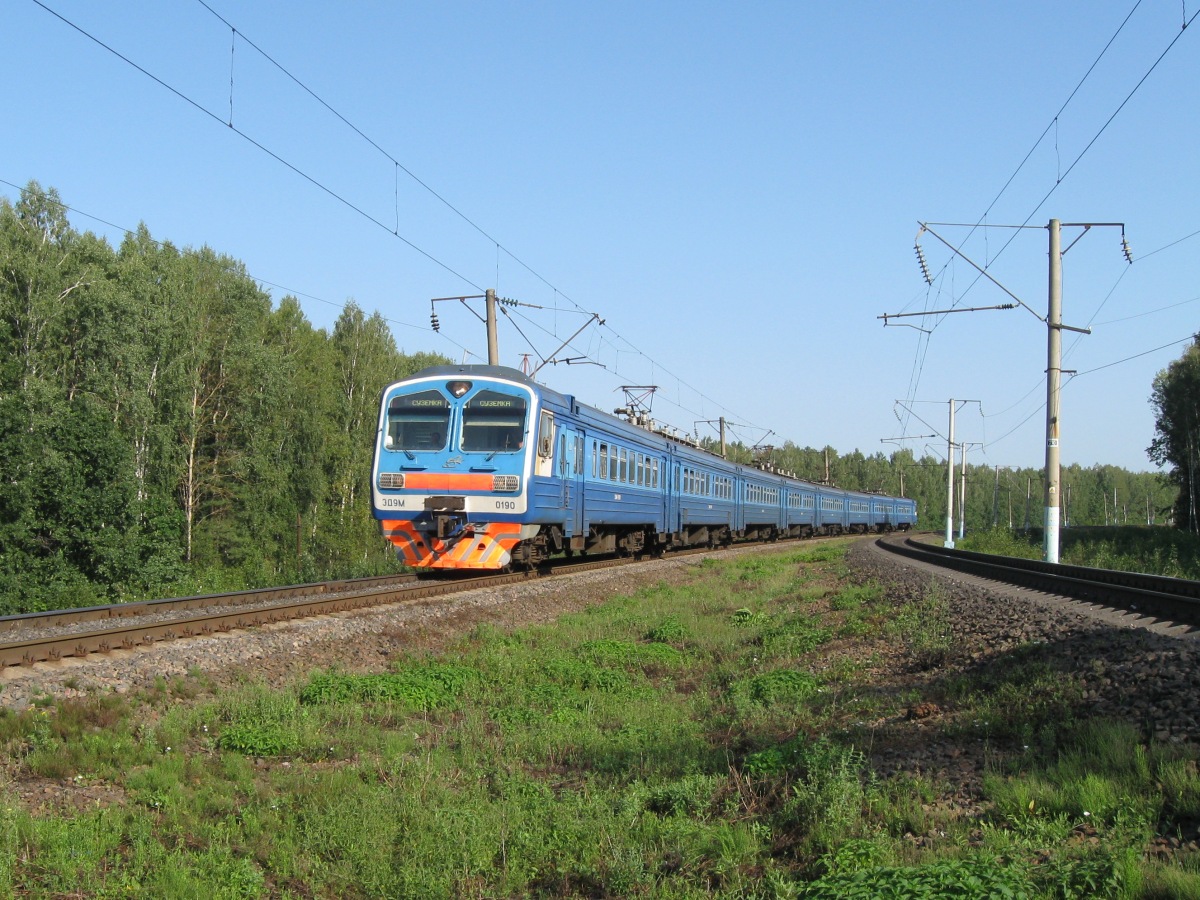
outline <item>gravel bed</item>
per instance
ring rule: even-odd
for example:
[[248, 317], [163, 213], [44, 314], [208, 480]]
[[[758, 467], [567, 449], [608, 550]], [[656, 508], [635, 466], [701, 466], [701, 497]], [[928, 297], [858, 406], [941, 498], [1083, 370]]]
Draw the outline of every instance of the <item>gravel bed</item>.
[[[1035, 662], [1079, 685], [1081, 698], [1071, 714], [1080, 719], [1099, 717], [1130, 722], [1147, 740], [1194, 745], [1200, 738], [1200, 650], [1196, 631], [1026, 589], [1007, 586], [904, 559], [864, 541], [855, 545], [846, 557], [856, 580], [882, 582], [889, 599], [898, 604], [926, 596], [932, 584], [937, 584], [950, 637], [948, 652], [931, 666], [893, 646], [873, 653], [881, 691], [897, 696], [940, 697], [941, 687], [962, 676], [1004, 676], [1017, 662]], [[867, 754], [872, 770], [882, 777], [912, 775], [932, 778], [942, 791], [933, 805], [972, 820], [985, 811], [981, 786], [984, 773], [1006, 755], [1019, 755], [1028, 747], [986, 736], [986, 724], [961, 721], [951, 700], [944, 709], [925, 699], [884, 720], [847, 724], [846, 730]], [[1157, 853], [1200, 850], [1200, 822], [1181, 824], [1182, 839], [1156, 839]], [[937, 844], [939, 834], [906, 836], [917, 846]]]
[[[252, 680], [279, 685], [315, 670], [337, 667], [346, 671], [380, 671], [392, 656], [437, 649], [481, 623], [506, 628], [548, 622], [565, 613], [590, 606], [646, 583], [681, 580], [703, 557], [691, 556], [531, 580], [499, 588], [475, 589], [458, 594], [289, 621], [255, 628], [162, 642], [153, 645], [0, 670], [0, 706], [19, 711], [39, 697], [73, 698], [97, 691], [126, 692], [150, 687], [158, 680], [199, 673], [216, 685]], [[770, 550], [757, 546], [724, 551], [728, 555]]]
[[916, 597], [926, 591], [932, 578], [945, 588], [952, 638], [950, 655], [942, 667], [959, 670], [1003, 663], [1009, 653], [1022, 646], [1043, 645], [1040, 655], [1060, 671], [1080, 679], [1088, 708], [1096, 714], [1124, 719], [1142, 726], [1148, 735], [1162, 741], [1194, 741], [1200, 738], [1200, 631], [1037, 591], [1001, 585], [976, 577], [906, 562], [864, 540], [851, 549], [849, 561], [858, 578], [874, 578], [886, 584], [890, 595]]

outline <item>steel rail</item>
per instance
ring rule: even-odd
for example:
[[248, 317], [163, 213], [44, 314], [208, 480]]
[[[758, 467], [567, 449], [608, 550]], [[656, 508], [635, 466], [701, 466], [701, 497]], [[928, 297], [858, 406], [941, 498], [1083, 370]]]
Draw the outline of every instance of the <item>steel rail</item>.
[[202, 636], [277, 623], [288, 620], [335, 613], [398, 602], [411, 602], [473, 588], [494, 586], [527, 577], [523, 574], [518, 574], [390, 587], [330, 597], [318, 592], [304, 599], [285, 601], [256, 608], [172, 618], [161, 622], [131, 624], [118, 618], [110, 619], [115, 627], [0, 644], [0, 667], [58, 660], [64, 657], [81, 657], [92, 653], [148, 646], [162, 640]]
[[165, 610], [202, 609], [321, 594], [369, 589], [373, 587], [413, 582], [416, 577], [410, 574], [396, 574], [249, 590], [216, 594], [149, 600], [90, 607], [0, 616], [0, 632], [35, 627], [54, 627], [86, 621], [100, 621], [156, 614]]
[[1077, 566], [958, 550], [908, 539], [901, 543], [879, 539], [875, 544], [891, 552], [937, 566], [1108, 607], [1200, 626], [1200, 582], [1169, 577]]

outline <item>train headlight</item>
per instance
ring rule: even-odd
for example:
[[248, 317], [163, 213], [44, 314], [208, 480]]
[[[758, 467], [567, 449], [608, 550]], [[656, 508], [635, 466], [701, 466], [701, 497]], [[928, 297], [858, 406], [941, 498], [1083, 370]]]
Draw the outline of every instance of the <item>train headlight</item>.
[[451, 381], [446, 384], [447, 390], [456, 398], [461, 398], [472, 386], [472, 382], [468, 381]]
[[380, 489], [403, 489], [405, 476], [401, 473], [380, 473], [378, 481]]
[[520, 482], [519, 476], [513, 475], [494, 475], [492, 490], [495, 492], [519, 492]]

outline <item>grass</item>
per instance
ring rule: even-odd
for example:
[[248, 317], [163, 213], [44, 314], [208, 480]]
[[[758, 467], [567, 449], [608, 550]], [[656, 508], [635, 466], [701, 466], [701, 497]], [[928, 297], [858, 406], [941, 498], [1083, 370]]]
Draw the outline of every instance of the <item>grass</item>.
[[[542, 627], [511, 633], [480, 626], [443, 656], [396, 659], [385, 673], [315, 672], [283, 692], [252, 683], [213, 693], [165, 683], [140, 698], [94, 696], [0, 716], [0, 736], [13, 778], [0, 805], [0, 896], [325, 897], [1200, 897], [1200, 853], [1149, 854], [1169, 838], [1194, 839], [1200, 816], [1198, 761], [1186, 747], [1148, 743], [1133, 725], [1078, 718], [1071, 676], [1049, 666], [1036, 647], [1019, 649], [990, 667], [950, 672], [948, 598], [933, 588], [912, 601], [897, 601], [879, 584], [847, 584], [841, 542], [703, 562], [687, 586], [656, 585]], [[918, 771], [884, 772], [873, 767], [878, 745], [918, 735], [899, 712], [922, 701], [936, 702], [945, 715], [919, 727], [921, 740], [986, 751], [989, 762], [975, 813], [965, 817], [941, 800], [960, 788]], [[109, 800], [34, 810], [15, 798], [16, 781], [39, 778], [61, 785], [63, 796], [102, 786]], [[902, 670], [926, 675], [897, 682], [874, 649], [900, 645]]]

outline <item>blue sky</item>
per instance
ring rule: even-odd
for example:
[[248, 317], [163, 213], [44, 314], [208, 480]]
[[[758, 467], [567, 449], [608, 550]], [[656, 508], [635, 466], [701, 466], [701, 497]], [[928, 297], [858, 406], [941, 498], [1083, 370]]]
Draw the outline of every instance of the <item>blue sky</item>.
[[[996, 305], [1009, 299], [928, 233], [920, 239], [935, 283], [924, 284], [912, 246], [920, 222], [1038, 226], [1024, 231], [932, 226], [1042, 316], [1047, 306], [1047, 222], [1123, 222], [1136, 262], [1123, 261], [1119, 228], [1093, 228], [1064, 256], [1064, 323], [1094, 328], [1090, 336], [1065, 335], [1065, 367], [1081, 373], [1063, 388], [1062, 461], [1145, 469], [1154, 423], [1148, 399], [1155, 374], [1180, 355], [1200, 313], [1199, 24], [1182, 31], [1196, 0], [870, 3], [377, 3], [245, 2], [42, 0], [48, 7], [172, 87], [168, 90], [30, 0], [4, 0], [2, 194], [12, 199], [30, 178], [59, 190], [77, 227], [119, 238], [143, 220], [156, 238], [233, 255], [277, 298], [296, 292], [313, 324], [329, 328], [348, 299], [386, 316], [402, 349], [487, 354], [482, 325], [458, 304], [439, 304], [442, 335], [429, 331], [430, 299], [489, 288], [534, 306], [500, 331], [502, 363], [550, 353], [595, 311], [607, 324], [589, 327], [562, 355], [586, 356], [602, 365], [546, 365], [538, 379], [605, 409], [622, 404], [621, 384], [655, 384], [654, 417], [688, 431], [724, 414], [742, 439], [888, 453], [900, 445], [945, 454], [944, 437], [883, 444], [881, 439], [945, 432], [948, 398], [979, 400], [959, 412], [956, 437], [972, 443], [971, 463], [1041, 466], [1044, 456], [1046, 326], [1024, 309], [898, 320], [932, 330], [882, 326], [882, 313]], [[305, 86], [381, 148], [380, 152], [304, 90]], [[259, 54], [255, 44], [304, 84], [300, 86]]]

